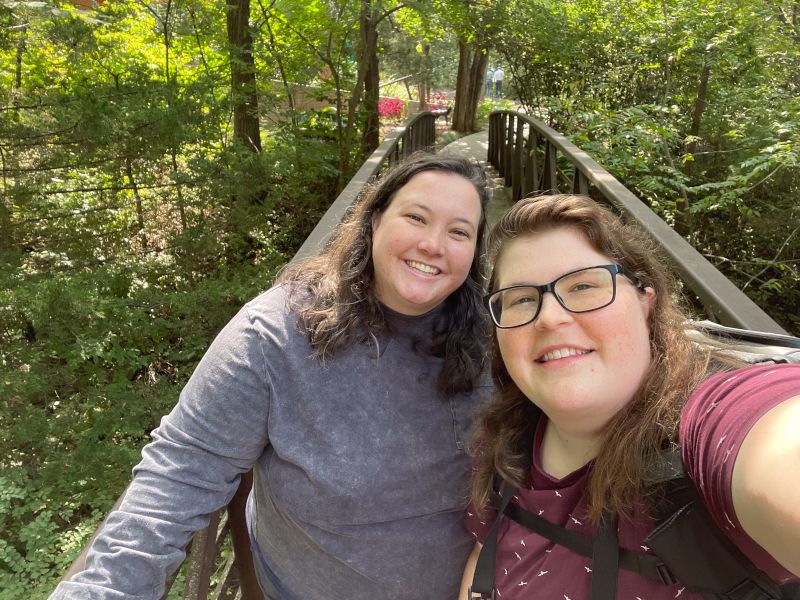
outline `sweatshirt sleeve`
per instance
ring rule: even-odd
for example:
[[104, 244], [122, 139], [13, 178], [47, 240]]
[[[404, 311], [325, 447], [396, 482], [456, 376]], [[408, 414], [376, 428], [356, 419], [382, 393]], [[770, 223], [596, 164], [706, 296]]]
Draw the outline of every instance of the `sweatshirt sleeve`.
[[166, 579], [179, 567], [185, 556], [185, 548], [192, 534], [208, 524], [211, 514], [229, 502], [237, 488], [241, 474], [249, 470], [268, 445], [267, 429], [271, 388], [264, 359], [264, 341], [246, 306], [217, 336], [182, 392], [177, 405], [152, 434], [152, 442], [143, 449], [141, 462], [134, 468], [134, 478], [119, 509], [111, 513], [89, 552], [85, 570], [57, 587], [50, 600], [161, 599]]
[[760, 365], [714, 375], [704, 382], [692, 395], [682, 413], [680, 431], [683, 459], [687, 472], [697, 486], [698, 490], [714, 521], [753, 563], [778, 582], [792, 576], [749, 536], [741, 526], [734, 511], [732, 493], [733, 468], [743, 441], [755, 423], [771, 409], [786, 400], [800, 394], [800, 365], [794, 364]]

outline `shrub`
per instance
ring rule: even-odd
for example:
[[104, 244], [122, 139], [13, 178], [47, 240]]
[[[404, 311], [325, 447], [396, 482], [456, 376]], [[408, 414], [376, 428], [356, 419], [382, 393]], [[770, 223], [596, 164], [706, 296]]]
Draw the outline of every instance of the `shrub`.
[[381, 118], [388, 120], [401, 120], [406, 110], [406, 103], [402, 100], [398, 98], [386, 98], [384, 97], [380, 99], [378, 106], [378, 111]]

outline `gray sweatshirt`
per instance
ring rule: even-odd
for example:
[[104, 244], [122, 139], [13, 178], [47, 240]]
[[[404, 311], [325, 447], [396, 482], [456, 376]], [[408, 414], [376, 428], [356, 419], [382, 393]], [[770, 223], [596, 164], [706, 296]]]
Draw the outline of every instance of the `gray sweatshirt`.
[[87, 570], [58, 586], [51, 599], [160, 599], [166, 578], [184, 559], [184, 548], [193, 532], [207, 525], [210, 514], [231, 500], [241, 474], [255, 464], [255, 479], [248, 517], [258, 571], [271, 573], [286, 600], [334, 600], [453, 599], [457, 594], [461, 570], [473, 543], [462, 524], [462, 510], [466, 504], [469, 463], [463, 448], [475, 404], [489, 393], [488, 376], [474, 392], [443, 401], [436, 396], [435, 387], [442, 360], [413, 350], [414, 341], [428, 336], [436, 311], [417, 318], [390, 314], [391, 332], [342, 350], [324, 364], [313, 358], [307, 337], [299, 331], [295, 316], [285, 309], [286, 291], [278, 286], [249, 302], [216, 338], [183, 391], [178, 404], [155, 431], [119, 511], [112, 513], [87, 558]]

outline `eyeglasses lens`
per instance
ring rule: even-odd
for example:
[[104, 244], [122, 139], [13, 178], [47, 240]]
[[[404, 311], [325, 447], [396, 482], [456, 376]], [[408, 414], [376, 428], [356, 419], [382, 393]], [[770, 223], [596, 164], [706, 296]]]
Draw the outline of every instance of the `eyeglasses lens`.
[[[614, 277], [608, 269], [602, 267], [586, 269], [565, 275], [553, 282], [552, 287], [559, 303], [569, 311], [578, 313], [599, 309], [612, 302], [614, 295]], [[540, 288], [532, 286], [520, 286], [499, 291], [490, 299], [491, 312], [495, 323], [501, 327], [515, 327], [531, 322], [537, 315], [542, 298]]]

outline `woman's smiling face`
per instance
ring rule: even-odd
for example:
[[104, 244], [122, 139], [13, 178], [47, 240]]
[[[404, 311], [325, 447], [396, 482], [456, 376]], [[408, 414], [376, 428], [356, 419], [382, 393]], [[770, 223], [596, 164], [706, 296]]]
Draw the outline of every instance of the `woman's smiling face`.
[[[499, 349], [509, 374], [519, 389], [544, 412], [555, 426], [566, 433], [588, 436], [598, 435], [605, 424], [632, 399], [644, 380], [651, 360], [647, 318], [654, 296], [651, 287], [641, 291], [623, 275], [616, 275], [617, 292], [614, 303], [592, 312], [572, 313], [563, 308], [551, 293], [544, 294], [540, 313], [534, 322], [517, 328], [496, 330]], [[616, 262], [594, 248], [580, 230], [561, 226], [514, 239], [506, 244], [495, 267], [494, 290], [520, 284], [544, 285], [571, 271]]]
[[375, 277], [374, 290], [378, 299], [389, 308], [406, 315], [419, 315], [431, 311], [463, 284], [468, 275], [475, 255], [482, 210], [479, 195], [469, 180], [457, 174], [441, 171], [426, 171], [415, 175], [399, 190], [384, 211], [373, 216], [373, 234], [372, 253]]

